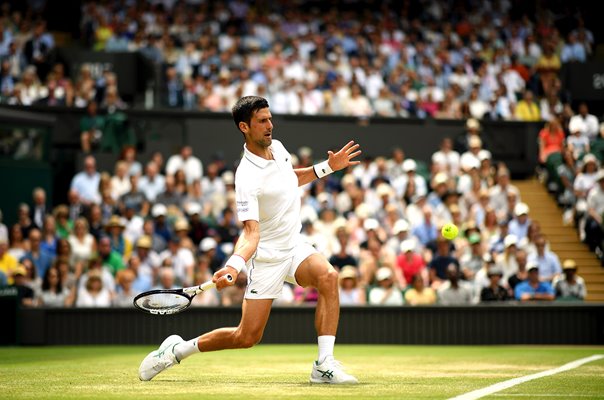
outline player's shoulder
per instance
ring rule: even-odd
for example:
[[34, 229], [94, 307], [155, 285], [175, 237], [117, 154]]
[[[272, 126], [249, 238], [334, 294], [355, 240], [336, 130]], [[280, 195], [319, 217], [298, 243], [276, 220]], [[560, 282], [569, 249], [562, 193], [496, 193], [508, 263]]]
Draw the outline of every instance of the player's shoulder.
[[274, 152], [275, 151], [280, 152], [284, 152], [288, 153], [287, 149], [285, 147], [282, 142], [276, 139], [273, 139], [272, 142], [271, 146]]

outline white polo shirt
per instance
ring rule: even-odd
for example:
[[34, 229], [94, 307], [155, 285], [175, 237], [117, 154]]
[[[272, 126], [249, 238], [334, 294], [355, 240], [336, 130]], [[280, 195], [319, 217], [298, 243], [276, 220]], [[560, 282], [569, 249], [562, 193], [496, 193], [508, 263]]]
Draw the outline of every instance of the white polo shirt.
[[235, 184], [238, 219], [242, 222], [249, 220], [259, 221], [260, 233], [260, 239], [257, 251], [254, 258], [260, 261], [279, 261], [290, 257], [295, 247], [300, 241], [301, 222], [300, 217], [301, 202], [297, 176], [294, 171], [291, 161], [291, 156], [279, 140], [273, 140], [269, 148], [273, 155], [274, 160], [267, 160], [251, 153], [244, 144], [244, 154], [235, 174]]

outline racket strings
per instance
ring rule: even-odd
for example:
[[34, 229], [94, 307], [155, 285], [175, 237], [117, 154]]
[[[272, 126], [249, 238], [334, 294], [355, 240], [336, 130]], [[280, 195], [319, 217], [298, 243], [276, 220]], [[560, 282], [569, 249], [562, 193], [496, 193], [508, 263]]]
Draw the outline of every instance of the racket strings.
[[167, 313], [174, 313], [183, 310], [188, 306], [190, 301], [189, 298], [180, 294], [170, 293], [153, 293], [139, 298], [135, 301], [137, 306], [150, 312]]

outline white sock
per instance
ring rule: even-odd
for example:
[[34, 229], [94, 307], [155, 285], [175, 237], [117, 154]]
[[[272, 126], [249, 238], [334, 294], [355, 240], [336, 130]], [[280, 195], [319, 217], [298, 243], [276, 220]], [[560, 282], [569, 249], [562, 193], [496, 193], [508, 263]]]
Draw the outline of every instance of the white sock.
[[179, 362], [192, 355], [200, 352], [198, 345], [198, 341], [199, 337], [177, 344], [174, 348], [174, 353], [176, 357]]
[[329, 335], [318, 336], [318, 347], [319, 351], [318, 358], [318, 364], [321, 364], [328, 357], [333, 357], [333, 353], [335, 341], [335, 336]]

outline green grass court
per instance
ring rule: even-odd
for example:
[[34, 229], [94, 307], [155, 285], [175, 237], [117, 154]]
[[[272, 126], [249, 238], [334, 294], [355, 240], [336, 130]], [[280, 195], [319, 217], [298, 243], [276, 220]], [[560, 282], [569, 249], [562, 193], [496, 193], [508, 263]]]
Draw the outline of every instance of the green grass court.
[[[91, 346], [0, 348], [0, 398], [144, 399], [177, 397], [235, 399], [302, 398], [306, 400], [323, 398], [432, 399], [445, 399], [510, 379], [558, 367], [569, 362], [596, 354], [604, 354], [604, 347], [532, 346], [408, 346], [336, 345], [336, 356], [362, 383], [356, 386], [336, 386], [312, 385], [308, 383], [311, 363], [316, 355], [316, 345], [261, 345], [249, 350], [235, 350], [196, 355], [160, 375], [150, 382], [140, 382], [137, 377], [138, 366], [143, 357], [152, 350], [152, 346]], [[604, 360], [600, 359], [566, 372], [524, 383], [487, 397], [491, 399], [604, 399]]]

